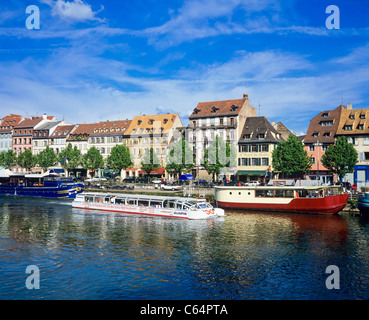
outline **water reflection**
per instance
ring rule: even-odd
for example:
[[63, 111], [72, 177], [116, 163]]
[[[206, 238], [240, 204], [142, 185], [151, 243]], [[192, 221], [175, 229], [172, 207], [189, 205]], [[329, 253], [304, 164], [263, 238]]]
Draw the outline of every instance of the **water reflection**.
[[[368, 257], [368, 227], [357, 219], [334, 216], [315, 216], [276, 213], [227, 212], [228, 217], [214, 220], [190, 221], [153, 217], [98, 212], [71, 208], [71, 203], [67, 201], [42, 201], [38, 199], [18, 199], [1, 197], [2, 205], [0, 215], [0, 284], [0, 299], [15, 299], [32, 298], [67, 299], [336, 299], [365, 297], [369, 282], [367, 278], [369, 261], [364, 256]], [[325, 289], [325, 268], [332, 264], [339, 265], [344, 276], [342, 290], [337, 293]], [[30, 292], [24, 288], [24, 269], [29, 264], [39, 265], [42, 275], [41, 290]], [[359, 277], [362, 282], [354, 289], [349, 282], [357, 283]]]

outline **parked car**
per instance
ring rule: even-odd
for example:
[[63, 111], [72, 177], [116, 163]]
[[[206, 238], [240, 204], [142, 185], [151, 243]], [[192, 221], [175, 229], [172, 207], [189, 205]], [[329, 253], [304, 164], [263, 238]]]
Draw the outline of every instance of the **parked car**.
[[181, 190], [182, 188], [182, 186], [176, 185], [172, 185], [169, 184], [165, 185], [161, 185], [161, 189], [164, 190], [170, 190], [174, 191], [177, 190]]
[[247, 186], [259, 186], [260, 184], [260, 182], [258, 181], [250, 181], [245, 184]]
[[136, 179], [135, 177], [129, 177], [122, 180], [124, 181], [122, 182], [127, 183], [135, 183]]

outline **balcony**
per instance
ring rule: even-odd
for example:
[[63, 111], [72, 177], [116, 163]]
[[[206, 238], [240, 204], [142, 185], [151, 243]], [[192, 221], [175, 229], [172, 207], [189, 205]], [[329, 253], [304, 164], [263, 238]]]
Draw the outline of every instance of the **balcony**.
[[188, 127], [192, 129], [214, 129], [233, 128], [237, 128], [238, 123], [235, 119], [234, 121], [225, 123], [221, 123], [215, 124], [216, 123], [207, 124], [203, 124], [199, 125], [198, 123], [194, 124], [193, 122], [190, 123]]

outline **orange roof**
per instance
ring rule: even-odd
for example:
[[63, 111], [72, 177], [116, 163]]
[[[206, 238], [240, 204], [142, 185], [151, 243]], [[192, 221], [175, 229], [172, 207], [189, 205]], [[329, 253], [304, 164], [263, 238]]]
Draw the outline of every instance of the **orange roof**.
[[177, 114], [171, 114], [167, 114], [153, 115], [146, 115], [138, 116], [134, 117], [126, 133], [127, 135], [154, 134], [167, 133], [172, 127], [175, 121], [179, 115]]
[[247, 99], [247, 96], [242, 99], [224, 100], [220, 101], [200, 102], [197, 106], [193, 111], [189, 118], [190, 119], [209, 117], [214, 117], [232, 115], [238, 115], [241, 109]]
[[9, 115], [4, 117], [0, 123], [0, 132], [10, 131], [14, 126], [18, 125], [18, 123], [24, 118], [20, 115], [12, 114]]
[[75, 131], [71, 134], [87, 134], [91, 136], [114, 135], [119, 135], [126, 134], [127, 129], [132, 121], [130, 120], [118, 120], [116, 121], [104, 121], [97, 123], [83, 124], [79, 124]]
[[368, 108], [364, 109], [348, 109], [342, 110], [340, 120], [337, 131], [337, 135], [369, 134], [369, 109]]

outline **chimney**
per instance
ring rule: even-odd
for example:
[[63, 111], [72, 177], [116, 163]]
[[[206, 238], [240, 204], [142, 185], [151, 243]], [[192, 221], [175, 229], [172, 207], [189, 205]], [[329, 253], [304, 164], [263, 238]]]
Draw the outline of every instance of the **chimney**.
[[276, 124], [274, 120], [272, 123], [272, 126], [276, 126], [274, 125]]
[[347, 103], [347, 109], [350, 110], [352, 109], [352, 104], [351, 103]]
[[245, 98], [248, 99], [248, 95], [249, 94], [245, 93], [243, 95], [244, 100]]
[[47, 116], [45, 112], [42, 117], [43, 119], [47, 119]]

